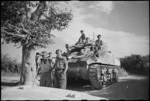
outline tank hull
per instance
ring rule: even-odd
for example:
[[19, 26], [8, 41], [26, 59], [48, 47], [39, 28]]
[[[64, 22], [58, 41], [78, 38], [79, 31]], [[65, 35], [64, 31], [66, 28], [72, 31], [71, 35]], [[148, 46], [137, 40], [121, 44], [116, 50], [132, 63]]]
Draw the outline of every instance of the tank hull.
[[[75, 63], [77, 62], [73, 63], [69, 63], [68, 66], [69, 67], [67, 73], [67, 78], [70, 79], [80, 79], [89, 80], [89, 74], [88, 76], [89, 68], [91, 65], [99, 65], [97, 67], [101, 69], [105, 69], [103, 68], [109, 69], [116, 68], [117, 70], [121, 67], [119, 66], [118, 66], [106, 64], [99, 63], [87, 64], [86, 61], [83, 61], [85, 62], [81, 64], [83, 64], [86, 63], [85, 65], [81, 67], [80, 64], [81, 63]], [[74, 63], [74, 67], [73, 65]]]
[[[67, 71], [67, 78], [70, 79], [83, 79], [88, 80], [88, 64], [87, 66], [86, 62], [78, 63], [74, 62], [76, 63], [69, 63], [68, 66], [69, 67]], [[81, 63], [83, 66], [80, 66]], [[83, 65], [84, 64], [86, 65]]]

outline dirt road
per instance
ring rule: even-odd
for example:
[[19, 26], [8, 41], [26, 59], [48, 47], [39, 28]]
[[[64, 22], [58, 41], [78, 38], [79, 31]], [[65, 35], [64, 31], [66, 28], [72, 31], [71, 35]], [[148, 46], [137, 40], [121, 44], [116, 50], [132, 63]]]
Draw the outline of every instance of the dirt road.
[[112, 85], [107, 87], [100, 90], [94, 90], [91, 85], [90, 87], [90, 82], [86, 81], [84, 81], [84, 82], [80, 80], [78, 82], [80, 83], [76, 84], [74, 80], [74, 83], [69, 83], [68, 88], [69, 89], [83, 92], [87, 93], [91, 95], [97, 96], [104, 97], [111, 100], [121, 100], [119, 99], [128, 100], [132, 100], [136, 99], [137, 100], [141, 99], [148, 100], [149, 98], [149, 78], [144, 77], [140, 76], [126, 76], [128, 77], [124, 77], [120, 78], [119, 82], [115, 83]]
[[[79, 81], [74, 80], [68, 81], [68, 84], [67, 89], [77, 91], [84, 92], [88, 94], [100, 97], [103, 97], [112, 100], [118, 100], [122, 99], [127, 100], [137, 100], [141, 99], [148, 100], [149, 98], [149, 78], [144, 77], [140, 76], [126, 76], [128, 77], [124, 77], [120, 78], [119, 82], [115, 83], [112, 85], [107, 87], [100, 90], [95, 90], [91, 85], [89, 81], [77, 80]], [[11, 87], [17, 85], [17, 77], [11, 78], [5, 77], [3, 78], [2, 79], [1, 86], [1, 90], [2, 88]], [[19, 78], [18, 79], [19, 81]]]

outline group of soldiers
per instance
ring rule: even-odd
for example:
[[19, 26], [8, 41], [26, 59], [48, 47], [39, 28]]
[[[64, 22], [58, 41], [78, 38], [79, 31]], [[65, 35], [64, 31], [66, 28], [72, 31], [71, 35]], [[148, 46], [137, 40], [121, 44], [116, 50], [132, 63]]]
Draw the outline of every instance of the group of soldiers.
[[88, 36], [87, 38], [84, 32], [84, 30], [79, 31], [81, 32], [81, 36], [80, 36], [78, 41], [76, 42], [78, 43], [74, 43], [76, 44], [70, 47], [67, 43], [66, 46], [66, 47], [68, 55], [73, 52], [79, 51], [79, 52], [83, 50], [85, 46], [91, 46], [91, 51], [95, 50], [94, 51], [94, 55], [98, 57], [100, 55], [98, 55], [100, 50], [102, 50], [103, 45], [103, 41], [101, 39], [101, 35], [99, 35], [101, 34], [97, 35], [97, 39], [93, 44], [93, 42]]
[[42, 53], [37, 52], [35, 58], [36, 64], [37, 76], [40, 70], [41, 71], [40, 84], [40, 86], [51, 87], [66, 89], [66, 85], [67, 81], [66, 78], [66, 74], [68, 67], [67, 61], [62, 55], [62, 51], [59, 49], [57, 49], [56, 52], [56, 56], [55, 63], [53, 60], [51, 56], [52, 54], [52, 52], [47, 53], [46, 51], [40, 52]]
[[[61, 50], [59, 49], [57, 49], [56, 52], [56, 57], [55, 61], [53, 61], [52, 54], [52, 52], [47, 53], [46, 51], [40, 52], [42, 53], [37, 52], [35, 57], [36, 65], [36, 70], [38, 76], [39, 71], [41, 71], [40, 86], [53, 87], [59, 88], [66, 89], [67, 82], [66, 78], [66, 74], [68, 67], [67, 58], [63, 55]], [[86, 37], [84, 31], [85, 30], [81, 30], [81, 35], [78, 41], [75, 45], [79, 45], [82, 44], [80, 45], [90, 44], [92, 49], [93, 44], [89, 37]], [[94, 50], [95, 55], [97, 51], [101, 50], [102, 45], [103, 43], [101, 39], [100, 40], [101, 36], [102, 35], [98, 35], [97, 38], [99, 38], [95, 41], [94, 48], [95, 52]], [[70, 48], [68, 44], [66, 44], [67, 52], [67, 53], [70, 52]]]

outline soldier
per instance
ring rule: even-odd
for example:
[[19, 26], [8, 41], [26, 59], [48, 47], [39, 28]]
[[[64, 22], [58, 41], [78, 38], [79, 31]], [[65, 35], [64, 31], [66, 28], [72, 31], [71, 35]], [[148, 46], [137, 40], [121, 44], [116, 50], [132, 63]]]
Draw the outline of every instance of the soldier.
[[35, 57], [36, 67], [36, 74], [38, 74], [38, 71], [40, 67], [39, 67], [41, 55], [39, 52], [37, 52]]
[[79, 38], [78, 42], [74, 45], [83, 45], [83, 42], [81, 38]]
[[48, 56], [47, 58], [52, 59], [51, 54], [52, 56], [52, 52], [50, 52], [49, 51]]
[[86, 39], [86, 37], [84, 31], [84, 30], [79, 31], [81, 32], [81, 35], [79, 39], [84, 43]]
[[87, 37], [85, 42], [85, 46], [93, 46], [92, 43], [92, 42], [89, 37]]
[[46, 58], [48, 58], [48, 61], [50, 65], [50, 71], [49, 69], [50, 75], [50, 79], [51, 85], [49, 86], [53, 87], [55, 82], [54, 73], [55, 75], [55, 69], [53, 68], [54, 64], [53, 60], [52, 62], [52, 56], [51, 58], [52, 52], [47, 53], [50, 55]]
[[56, 82], [56, 87], [59, 88], [66, 89], [67, 82], [66, 79], [66, 73], [68, 68], [68, 64], [66, 59], [63, 57], [62, 56], [62, 52], [60, 49], [56, 50], [56, 56], [57, 54], [54, 66], [55, 70], [55, 74], [56, 80], [57, 84]]
[[86, 40], [85, 44], [86, 43], [91, 43], [91, 41], [89, 37], [87, 37]]
[[95, 42], [95, 47], [99, 48], [97, 49], [100, 50], [101, 50], [101, 46], [103, 45], [101, 38], [100, 40], [101, 36], [102, 35], [98, 35], [97, 38], [98, 38]]
[[67, 52], [67, 54], [70, 54], [70, 49], [71, 51], [69, 44], [67, 44], [65, 45]]
[[43, 52], [42, 53], [42, 57], [41, 61], [40, 66], [42, 70], [42, 72], [40, 82], [40, 86], [44, 86], [49, 87], [52, 85], [51, 82], [52, 84], [51, 80], [50, 76], [51, 78], [49, 70], [53, 67], [51, 67], [51, 62], [48, 61], [47, 56], [47, 52], [45, 51]]

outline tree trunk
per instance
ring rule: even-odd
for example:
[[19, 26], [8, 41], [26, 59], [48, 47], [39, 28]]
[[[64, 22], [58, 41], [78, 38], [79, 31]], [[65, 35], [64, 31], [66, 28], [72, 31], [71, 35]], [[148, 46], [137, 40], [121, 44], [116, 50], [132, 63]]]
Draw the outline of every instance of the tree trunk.
[[[22, 60], [21, 73], [20, 80], [20, 84], [31, 85], [33, 84], [36, 78], [36, 70], [35, 59], [33, 55], [35, 55], [34, 52], [36, 51], [31, 50], [30, 51], [26, 45], [22, 47]], [[31, 20], [35, 22], [39, 20], [40, 16], [41, 17], [46, 6], [46, 1], [40, 1], [40, 3], [37, 8], [31, 15]]]
[[34, 52], [36, 51], [30, 50], [25, 46], [23, 46], [22, 49], [22, 63], [21, 70], [20, 83], [23, 85], [32, 85], [34, 81], [36, 74], [36, 70], [34, 56]]

